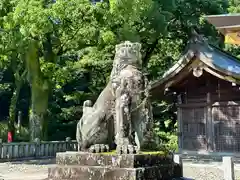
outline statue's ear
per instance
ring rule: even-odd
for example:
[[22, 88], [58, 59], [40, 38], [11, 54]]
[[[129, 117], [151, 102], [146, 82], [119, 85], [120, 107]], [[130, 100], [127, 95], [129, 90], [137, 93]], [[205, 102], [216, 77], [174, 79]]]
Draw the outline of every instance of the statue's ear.
[[121, 44], [117, 44], [115, 47], [115, 53], [118, 52], [121, 46]]
[[140, 51], [138, 55], [137, 54], [138, 58], [137, 56], [138, 60], [137, 61], [138, 64], [137, 64], [139, 68], [142, 68], [142, 59]]
[[139, 42], [138, 45], [139, 49], [138, 49], [140, 53], [141, 51], [142, 46]]

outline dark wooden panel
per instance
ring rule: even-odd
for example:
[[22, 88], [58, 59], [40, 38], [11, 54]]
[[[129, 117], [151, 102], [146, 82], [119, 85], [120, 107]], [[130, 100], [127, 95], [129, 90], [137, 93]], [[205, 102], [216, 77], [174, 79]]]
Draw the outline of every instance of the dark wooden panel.
[[190, 103], [203, 103], [207, 101], [206, 97], [207, 93], [211, 93], [211, 100], [213, 103], [217, 101], [240, 101], [240, 86], [235, 86], [230, 82], [219, 79], [216, 77], [208, 73], [204, 72], [204, 73], [201, 77], [197, 78], [191, 75], [186, 80], [185, 78], [184, 83], [179, 83], [179, 85], [174, 87], [175, 91], [179, 93], [184, 94], [184, 98], [183, 102], [187, 104]]
[[215, 139], [216, 147], [216, 151], [219, 152], [238, 152], [236, 153], [240, 152], [240, 137], [228, 136], [219, 136]]
[[195, 108], [182, 108], [182, 125], [183, 145], [183, 149], [186, 150], [191, 150], [193, 151], [201, 149], [207, 150], [206, 131], [206, 108], [204, 107], [197, 107]]
[[240, 152], [240, 106], [220, 106], [218, 107], [214, 107], [212, 108], [212, 112], [214, 127], [215, 150], [219, 152]]
[[196, 136], [194, 137], [187, 137], [183, 138], [183, 149], [185, 150], [194, 151], [203, 150], [207, 150], [207, 144], [206, 137], [204, 136]]
[[[240, 152], [240, 86], [232, 84], [232, 83], [219, 79], [208, 73], [205, 72], [201, 77], [197, 78], [191, 75], [186, 79], [173, 88], [176, 93], [182, 95], [182, 103], [177, 107], [181, 108], [182, 146], [183, 150], [192, 150], [194, 151], [212, 149], [221, 152]], [[206, 97], [208, 93], [209, 98]], [[209, 122], [206, 121], [208, 118]], [[206, 115], [208, 111], [208, 116]]]
[[216, 107], [213, 107], [212, 109], [212, 113], [213, 119], [215, 122], [220, 121], [239, 121], [240, 123], [240, 106], [220, 106]]

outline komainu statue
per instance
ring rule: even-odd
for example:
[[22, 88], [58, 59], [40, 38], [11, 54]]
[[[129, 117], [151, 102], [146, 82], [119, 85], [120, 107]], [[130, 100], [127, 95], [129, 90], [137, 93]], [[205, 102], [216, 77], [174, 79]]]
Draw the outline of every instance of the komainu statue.
[[79, 151], [84, 151], [99, 152], [108, 151], [111, 146], [114, 142], [118, 153], [136, 153], [141, 149], [146, 147], [152, 139], [152, 112], [150, 102], [149, 103], [148, 82], [146, 77], [141, 70], [142, 66], [141, 53], [140, 54], [141, 46], [139, 43], [132, 43], [128, 41], [116, 46], [116, 52], [113, 64], [110, 80], [105, 88], [101, 93], [93, 106], [90, 100], [85, 101], [83, 105], [83, 114], [77, 126], [77, 131], [76, 136], [78, 143]]

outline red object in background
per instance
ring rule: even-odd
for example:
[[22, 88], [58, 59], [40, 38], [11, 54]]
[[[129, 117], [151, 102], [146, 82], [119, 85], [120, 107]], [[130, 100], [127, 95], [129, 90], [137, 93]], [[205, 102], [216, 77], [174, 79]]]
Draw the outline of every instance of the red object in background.
[[8, 132], [8, 143], [12, 142], [12, 132]]

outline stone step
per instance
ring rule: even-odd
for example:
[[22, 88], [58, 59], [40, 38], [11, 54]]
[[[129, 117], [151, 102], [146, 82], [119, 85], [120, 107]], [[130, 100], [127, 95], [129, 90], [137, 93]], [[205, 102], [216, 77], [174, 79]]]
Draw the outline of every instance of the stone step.
[[159, 154], [126, 154], [124, 155], [110, 154], [92, 153], [80, 152], [66, 152], [62, 153], [57, 153], [56, 158], [56, 164], [61, 165], [71, 165], [92, 166], [110, 166], [122, 168], [136, 168], [140, 167], [157, 166], [169, 166], [167, 167], [173, 166], [173, 160], [171, 156], [166, 156]]
[[70, 166], [58, 165], [55, 167], [49, 168], [48, 173], [48, 180], [121, 180], [168, 180], [172, 179], [172, 173], [171, 169], [167, 168], [161, 168], [157, 166], [140, 168], [116, 168], [109, 166], [104, 167], [100, 166], [77, 166], [72, 165]]

